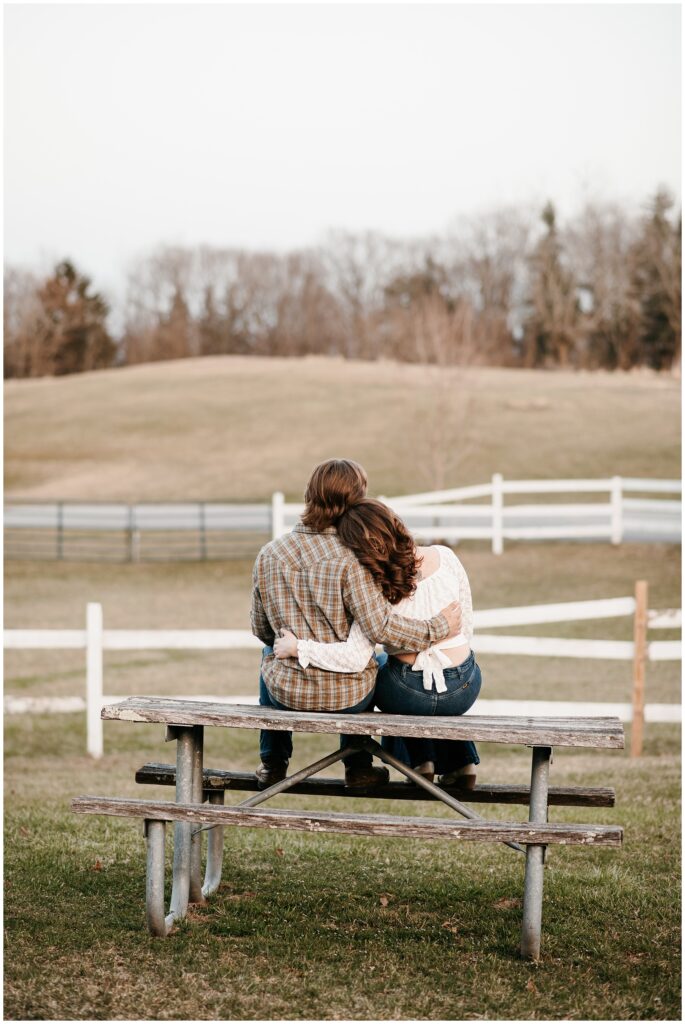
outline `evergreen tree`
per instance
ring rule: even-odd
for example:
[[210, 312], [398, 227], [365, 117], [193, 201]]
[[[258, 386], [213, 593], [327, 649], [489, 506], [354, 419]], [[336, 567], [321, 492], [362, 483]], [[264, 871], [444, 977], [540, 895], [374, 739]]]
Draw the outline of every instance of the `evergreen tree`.
[[642, 231], [634, 249], [633, 292], [639, 311], [638, 338], [640, 361], [656, 370], [668, 369], [680, 358], [681, 338], [681, 215], [673, 224], [668, 215], [674, 204], [672, 197], [664, 190], [659, 190], [654, 197], [642, 226]]
[[226, 334], [226, 325], [216, 305], [213, 286], [209, 284], [205, 289], [204, 294], [203, 309], [198, 321], [198, 330], [200, 355], [212, 355], [225, 353], [228, 349]]
[[181, 286], [176, 284], [169, 312], [160, 319], [155, 338], [155, 358], [160, 360], [184, 358], [196, 355], [194, 341], [195, 335], [194, 324]]
[[549, 201], [542, 212], [542, 221], [547, 231], [536, 247], [530, 262], [531, 286], [529, 301], [530, 313], [524, 326], [524, 359], [528, 366], [567, 365], [574, 360], [579, 310], [575, 285], [572, 274], [565, 268], [562, 257], [562, 248], [557, 229], [554, 206]]
[[40, 322], [36, 324], [37, 351], [28, 375], [61, 375], [107, 367], [112, 365], [116, 352], [116, 345], [107, 331], [106, 324], [109, 308], [102, 295], [92, 292], [90, 279], [77, 271], [70, 261], [66, 260], [57, 265], [54, 272], [38, 290], [38, 297], [42, 308]]

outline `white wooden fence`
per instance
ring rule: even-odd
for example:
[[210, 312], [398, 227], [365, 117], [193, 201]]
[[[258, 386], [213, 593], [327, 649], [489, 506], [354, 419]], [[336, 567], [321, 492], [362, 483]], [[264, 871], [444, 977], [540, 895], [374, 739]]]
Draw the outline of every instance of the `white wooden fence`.
[[[6, 497], [4, 516], [6, 559], [59, 559], [85, 561], [179, 561], [251, 557], [266, 538], [280, 536], [295, 524], [304, 506], [286, 503], [279, 491], [269, 503], [242, 504], [221, 502], [136, 503], [59, 501], [28, 502]], [[490, 539], [494, 551], [500, 554], [505, 540], [584, 539], [588, 540], [680, 542], [680, 502], [644, 496], [681, 493], [679, 480], [646, 480], [616, 477], [606, 480], [506, 481], [497, 473], [488, 484], [386, 499], [399, 512], [418, 539], [453, 542], [471, 538]], [[518, 494], [603, 495], [608, 499], [560, 504], [505, 504], [505, 497]]]
[[[4, 649], [86, 649], [87, 752], [97, 759], [103, 754], [103, 731], [100, 713], [103, 704], [116, 698], [103, 696], [104, 650], [162, 650], [181, 649], [204, 650], [261, 649], [262, 643], [247, 630], [108, 630], [104, 628], [102, 605], [90, 602], [86, 608], [86, 630], [33, 630], [11, 629], [4, 632]], [[472, 644], [477, 653], [525, 656], [602, 659], [629, 661], [635, 658], [635, 643], [627, 641], [595, 640], [477, 634]], [[634, 615], [636, 610], [635, 597], [482, 610], [474, 612], [474, 629], [601, 619]], [[499, 705], [514, 703], [518, 711], [496, 709], [487, 700], [479, 700], [478, 709], [492, 713], [569, 714], [571, 705], [577, 714], [615, 714], [627, 721], [631, 719], [631, 705], [587, 705], [552, 702], [495, 702]], [[646, 658], [651, 661], [678, 660], [681, 655], [681, 641], [658, 641], [647, 644]], [[666, 611], [650, 611], [648, 616], [649, 629], [681, 628], [681, 610], [674, 609]], [[680, 721], [679, 705], [648, 705], [644, 712], [646, 721]], [[75, 698], [61, 698], [63, 711], [82, 708]], [[15, 706], [19, 709], [31, 707], [20, 700]], [[6, 698], [6, 707], [12, 707], [12, 698]]]
[[[494, 474], [490, 483], [447, 490], [385, 498], [381, 498], [400, 515], [417, 540], [426, 542], [441, 540], [453, 543], [468, 539], [487, 539], [491, 541], [493, 554], [502, 554], [505, 540], [591, 539], [608, 541], [617, 546], [627, 536], [672, 539], [680, 536], [681, 501], [627, 496], [631, 494], [681, 494], [682, 486], [680, 480], [651, 480], [616, 476], [610, 479], [544, 480], [505, 480], [501, 474]], [[305, 507], [301, 504], [286, 503], [281, 492], [273, 494], [271, 522], [274, 539], [288, 532], [297, 521]], [[608, 496], [606, 502], [504, 504], [506, 495], [596, 494]], [[489, 503], [469, 504], [473, 499], [490, 498]]]

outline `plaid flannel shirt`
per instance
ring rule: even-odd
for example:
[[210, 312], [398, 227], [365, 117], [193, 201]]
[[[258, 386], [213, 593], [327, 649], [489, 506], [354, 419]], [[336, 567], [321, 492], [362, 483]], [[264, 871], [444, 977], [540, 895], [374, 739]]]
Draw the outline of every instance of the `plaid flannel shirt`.
[[[420, 651], [448, 636], [448, 624], [442, 614], [425, 622], [396, 615], [369, 573], [341, 542], [333, 526], [319, 533], [300, 523], [288, 534], [268, 544], [260, 551], [254, 567], [251, 618], [252, 631], [266, 646], [271, 646], [282, 628], [290, 629], [298, 638], [330, 642], [346, 640], [354, 619], [371, 642], [384, 644], [391, 650]], [[278, 701], [296, 710], [336, 711], [355, 706], [374, 688], [377, 665], [372, 657], [363, 671], [355, 673], [335, 673], [311, 666], [303, 670], [296, 657], [280, 660], [272, 654], [263, 658], [262, 674], [269, 690]]]

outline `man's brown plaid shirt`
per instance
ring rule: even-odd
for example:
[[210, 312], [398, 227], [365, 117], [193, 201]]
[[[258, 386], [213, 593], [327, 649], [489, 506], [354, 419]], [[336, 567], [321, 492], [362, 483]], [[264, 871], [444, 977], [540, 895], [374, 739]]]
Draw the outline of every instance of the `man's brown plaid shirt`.
[[[260, 552], [254, 566], [251, 623], [253, 633], [269, 647], [282, 628], [290, 629], [298, 638], [335, 642], [347, 639], [352, 620], [356, 621], [370, 641], [387, 645], [391, 650], [420, 651], [448, 636], [448, 623], [442, 614], [424, 622], [395, 614], [368, 572], [341, 542], [334, 527], [318, 533], [300, 523], [288, 534], [266, 545]], [[296, 710], [339, 710], [355, 706], [374, 688], [377, 666], [372, 658], [361, 673], [333, 673], [311, 666], [303, 670], [296, 658], [278, 660], [272, 653], [263, 659], [262, 674], [269, 690], [278, 701]]]

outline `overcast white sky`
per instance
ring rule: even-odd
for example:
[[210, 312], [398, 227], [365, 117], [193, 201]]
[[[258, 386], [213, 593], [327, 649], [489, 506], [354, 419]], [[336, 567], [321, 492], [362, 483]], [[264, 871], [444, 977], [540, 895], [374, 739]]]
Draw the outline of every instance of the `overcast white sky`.
[[680, 7], [676, 5], [167, 5], [9, 5], [5, 5], [5, 261], [38, 267], [68, 254], [104, 288], [119, 288], [128, 259], [162, 242], [287, 248], [316, 242], [327, 228], [374, 229], [402, 235], [440, 231], [456, 216], [507, 202], [555, 199], [563, 216], [588, 193], [640, 203], [662, 182], [680, 196]]

